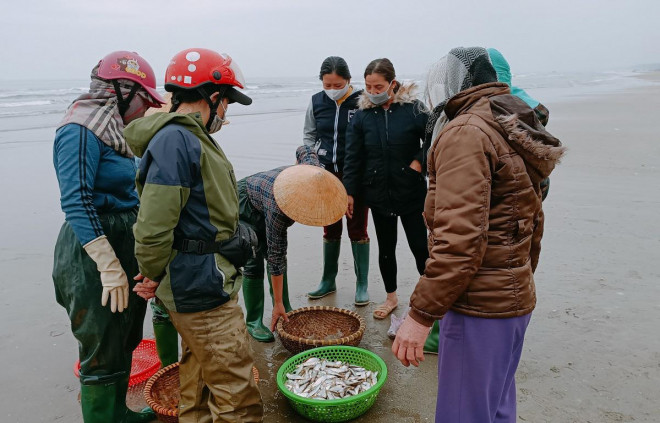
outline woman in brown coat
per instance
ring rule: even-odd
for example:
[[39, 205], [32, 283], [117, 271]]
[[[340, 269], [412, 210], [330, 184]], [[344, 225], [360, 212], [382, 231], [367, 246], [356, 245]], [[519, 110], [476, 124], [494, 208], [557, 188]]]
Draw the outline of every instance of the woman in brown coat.
[[522, 349], [524, 334], [536, 302], [533, 274], [538, 262], [544, 219], [541, 203], [540, 182], [548, 176], [564, 151], [560, 142], [546, 131], [527, 104], [511, 95], [508, 85], [499, 82], [484, 48], [455, 48], [434, 67], [427, 82], [427, 92], [433, 111], [428, 129], [437, 135], [428, 155], [429, 188], [425, 204], [425, 220], [430, 229], [429, 246], [430, 258], [410, 300], [411, 312], [397, 334], [392, 350], [404, 365], [417, 365], [423, 358], [422, 350], [429, 329], [435, 320], [440, 320], [439, 353], [439, 387], [435, 421], [488, 423], [515, 422], [516, 409], [514, 377]]

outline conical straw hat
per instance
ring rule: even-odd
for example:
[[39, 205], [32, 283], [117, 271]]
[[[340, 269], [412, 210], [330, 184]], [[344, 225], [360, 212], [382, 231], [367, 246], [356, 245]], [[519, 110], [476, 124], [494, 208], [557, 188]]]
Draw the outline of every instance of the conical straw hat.
[[316, 166], [300, 164], [292, 166], [282, 171], [274, 181], [274, 194], [275, 200], [280, 209], [290, 218], [299, 223], [312, 226], [327, 226], [340, 220], [347, 210], [347, 192], [339, 179], [326, 170]]

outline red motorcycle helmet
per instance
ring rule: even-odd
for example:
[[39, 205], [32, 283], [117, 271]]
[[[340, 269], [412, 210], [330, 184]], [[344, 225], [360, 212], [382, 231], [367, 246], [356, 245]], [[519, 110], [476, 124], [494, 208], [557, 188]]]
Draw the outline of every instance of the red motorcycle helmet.
[[166, 71], [165, 82], [165, 91], [172, 92], [180, 90], [194, 90], [212, 84], [224, 87], [223, 97], [227, 98], [230, 103], [237, 102], [244, 105], [252, 104], [252, 99], [235, 88], [245, 88], [245, 81], [242, 71], [229, 55], [202, 48], [189, 48], [178, 53], [172, 58]]
[[161, 105], [167, 103], [164, 99], [156, 90], [156, 79], [154, 71], [147, 61], [138, 54], [134, 52], [124, 51], [116, 51], [107, 55], [100, 60], [98, 68], [98, 76], [103, 79], [113, 81], [120, 79], [130, 80], [137, 83], [148, 92], [155, 102]]

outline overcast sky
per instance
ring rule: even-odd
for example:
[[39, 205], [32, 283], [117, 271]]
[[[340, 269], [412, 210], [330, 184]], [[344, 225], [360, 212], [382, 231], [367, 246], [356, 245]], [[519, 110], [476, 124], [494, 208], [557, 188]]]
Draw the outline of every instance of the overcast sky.
[[354, 76], [360, 77], [369, 60], [380, 57], [391, 58], [399, 75], [423, 74], [430, 64], [456, 46], [481, 46], [498, 48], [509, 59], [513, 72], [623, 69], [646, 63], [660, 63], [660, 0], [500, 0], [417, 1], [329, 0], [239, 0], [235, 1], [213, 0], [119, 0], [25, 1], [3, 0], [0, 27], [4, 64], [0, 79], [86, 79], [95, 62], [112, 50], [130, 50], [138, 52], [152, 64], [162, 85], [166, 65], [176, 52], [189, 47], [205, 47], [230, 54], [240, 65], [249, 83], [250, 77], [316, 77], [322, 60], [329, 55], [341, 55], [347, 60]]

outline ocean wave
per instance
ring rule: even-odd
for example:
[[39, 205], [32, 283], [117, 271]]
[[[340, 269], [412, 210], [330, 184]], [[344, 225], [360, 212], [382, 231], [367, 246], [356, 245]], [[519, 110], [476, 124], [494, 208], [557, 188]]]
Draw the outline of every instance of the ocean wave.
[[0, 108], [26, 107], [33, 106], [41, 106], [53, 104], [55, 103], [55, 101], [49, 100], [36, 100], [32, 101], [14, 102], [0, 103]]
[[263, 83], [265, 84], [261, 84], [252, 86], [248, 85], [245, 90], [260, 89], [279, 89], [286, 88], [286, 86], [281, 84], [269, 83]]
[[88, 87], [81, 87], [79, 88], [73, 88], [46, 90], [33, 89], [21, 90], [14, 90], [0, 91], [0, 99], [14, 99], [38, 97], [47, 97], [76, 96], [88, 92]]
[[64, 114], [66, 109], [57, 109], [55, 110], [33, 110], [27, 111], [23, 110], [19, 111], [0, 111], [0, 119], [21, 117], [38, 116], [50, 115], [55, 114]]

